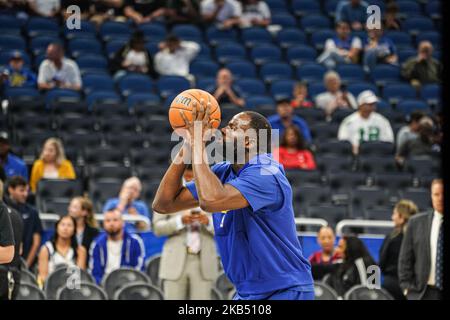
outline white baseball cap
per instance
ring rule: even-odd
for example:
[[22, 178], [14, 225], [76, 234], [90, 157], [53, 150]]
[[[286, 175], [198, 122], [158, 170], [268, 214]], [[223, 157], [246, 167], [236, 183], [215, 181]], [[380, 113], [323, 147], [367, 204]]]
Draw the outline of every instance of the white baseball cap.
[[358, 95], [357, 100], [358, 106], [360, 106], [364, 104], [370, 104], [375, 103], [379, 101], [377, 96], [370, 90], [365, 90]]

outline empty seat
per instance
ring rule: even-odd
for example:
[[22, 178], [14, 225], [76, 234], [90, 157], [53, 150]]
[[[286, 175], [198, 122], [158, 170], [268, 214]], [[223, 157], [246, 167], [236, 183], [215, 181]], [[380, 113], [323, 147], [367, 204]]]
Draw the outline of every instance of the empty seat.
[[220, 275], [216, 278], [214, 287], [221, 293], [223, 297], [228, 297], [231, 291], [235, 290], [234, 286], [228, 278], [225, 273], [221, 272], [223, 273], [218, 274]]
[[335, 290], [326, 284], [322, 282], [319, 282], [315, 281], [314, 284], [314, 292], [315, 296], [314, 299], [317, 300], [338, 300], [338, 295]]
[[146, 283], [133, 283], [125, 285], [116, 292], [114, 299], [117, 300], [164, 300], [164, 295], [162, 291], [158, 288], [150, 284]]
[[365, 286], [361, 285], [358, 285], [353, 287], [345, 293], [344, 300], [394, 300], [394, 299], [385, 289], [381, 289], [369, 288]]
[[[28, 270], [23, 268], [23, 266], [21, 267], [20, 276], [20, 283], [23, 284], [25, 283], [37, 286], [36, 277], [35, 275]], [[25, 265], [27, 265], [26, 263], [25, 261]]]
[[114, 165], [113, 164], [109, 165], [103, 164], [105, 165], [100, 165], [90, 166], [88, 170], [89, 174], [89, 177], [93, 179], [98, 179], [111, 178], [124, 180], [128, 178], [132, 175], [130, 168], [122, 166]]
[[429, 105], [436, 105], [440, 103], [441, 99], [441, 89], [442, 89], [441, 85], [437, 84], [427, 84], [422, 87], [421, 92], [421, 98], [426, 101]]
[[388, 64], [377, 64], [371, 71], [371, 76], [373, 80], [378, 85], [385, 85], [387, 81], [388, 82], [400, 82], [401, 80], [400, 72], [400, 68], [401, 67]]
[[343, 172], [351, 171], [353, 166], [353, 159], [349, 153], [346, 157], [342, 155], [336, 155], [332, 154], [330, 155], [325, 155], [316, 157], [317, 166], [320, 171], [324, 173], [339, 172], [345, 171]]
[[291, 79], [293, 74], [291, 67], [288, 64], [280, 62], [269, 62], [267, 63], [262, 65], [260, 72], [260, 74], [264, 81], [269, 82], [271, 82], [278, 79]]
[[236, 85], [242, 92], [245, 96], [256, 95], [265, 95], [266, 93], [265, 85], [264, 84], [261, 80], [257, 79], [240, 79], [236, 81]]
[[282, 56], [281, 51], [278, 47], [272, 44], [261, 44], [252, 48], [251, 53], [251, 57], [254, 62], [258, 65], [258, 64], [262, 64], [271, 61], [280, 61]]
[[59, 198], [71, 198], [82, 195], [82, 188], [80, 180], [73, 180], [51, 179], [43, 179], [38, 182], [37, 189], [37, 197], [42, 199]]
[[63, 31], [66, 39], [72, 39], [76, 37], [86, 37], [95, 38], [96, 36], [96, 27], [94, 23], [90, 21], [85, 20], [81, 20], [80, 23], [80, 28], [78, 29], [69, 29], [66, 24]]
[[283, 28], [283, 29], [279, 31], [276, 37], [276, 40], [280, 46], [280, 47], [285, 48], [302, 43], [302, 44], [306, 43], [306, 36], [303, 31], [302, 31], [297, 28]]
[[96, 210], [101, 211], [102, 207], [106, 200], [116, 197], [118, 195], [123, 181], [119, 179], [102, 179], [97, 181], [91, 180], [89, 182], [89, 196], [93, 201], [96, 205]]
[[71, 40], [70, 39], [68, 46], [69, 52], [72, 56], [76, 58], [82, 55], [90, 53], [101, 55], [102, 54], [102, 50], [101, 43], [95, 39], [87, 38], [75, 38]]
[[361, 171], [367, 174], [380, 173], [389, 173], [398, 172], [399, 170], [395, 161], [394, 157], [379, 156], [375, 155], [369, 156], [361, 156], [359, 159], [359, 167]]
[[369, 82], [365, 82], [361, 81], [362, 82], [358, 82], [350, 83], [348, 86], [347, 90], [355, 96], [353, 97], [357, 97], [361, 92], [366, 90], [370, 90], [373, 92], [377, 95], [378, 95], [378, 89], [374, 84]]
[[311, 107], [312, 108], [297, 108], [294, 110], [295, 114], [296, 114], [302, 118], [308, 123], [315, 123], [325, 121], [326, 115], [325, 116], [325, 111], [323, 109]]
[[121, 150], [113, 147], [98, 147], [96, 148], [87, 148], [84, 152], [84, 160], [86, 164], [95, 164], [107, 162], [110, 163], [123, 164], [124, 160], [124, 155]]
[[86, 100], [89, 108], [92, 110], [94, 109], [96, 104], [109, 103], [120, 103], [121, 99], [119, 95], [114, 91], [106, 91], [100, 90], [102, 91], [94, 91], [88, 94]]
[[330, 186], [333, 191], [344, 191], [344, 192], [352, 190], [358, 187], [367, 185], [367, 179], [366, 174], [358, 172], [337, 172], [328, 174], [328, 182]]
[[359, 148], [359, 152], [361, 156], [367, 156], [371, 155], [380, 156], [384, 155], [388, 156], [389, 155], [393, 155], [395, 147], [394, 143], [379, 141], [370, 141], [361, 143]]
[[312, 1], [304, 0], [293, 0], [292, 3], [292, 9], [295, 14], [302, 17], [307, 15], [316, 14], [320, 14], [321, 12], [320, 4], [321, 3]]
[[29, 38], [30, 37], [34, 37], [40, 35], [55, 34], [55, 35], [59, 33], [59, 27], [56, 21], [57, 20], [41, 17], [31, 17], [28, 21], [25, 26], [25, 31]]
[[245, 102], [246, 102], [246, 107], [253, 109], [259, 109], [257, 110], [260, 114], [262, 111], [262, 107], [268, 107], [267, 111], [269, 112], [264, 115], [267, 116], [273, 114], [275, 111], [275, 104], [276, 104], [274, 99], [270, 97], [262, 95], [252, 95], [247, 98]]
[[251, 47], [255, 46], [256, 44], [265, 43], [271, 43], [272, 41], [272, 37], [270, 33], [270, 32], [263, 28], [254, 27], [250, 27], [242, 30], [241, 39], [244, 43], [246, 46]]
[[373, 175], [376, 185], [383, 189], [388, 190], [393, 193], [397, 193], [398, 190], [402, 190], [413, 186], [413, 181], [412, 176], [408, 173], [378, 173], [380, 174]]
[[160, 97], [156, 94], [150, 93], [136, 93], [130, 94], [127, 98], [127, 104], [130, 109], [134, 110], [134, 114], [136, 114], [139, 118], [145, 114], [149, 114], [154, 113], [157, 108], [161, 103]]
[[83, 87], [85, 94], [89, 94], [93, 92], [98, 90], [105, 91], [114, 91], [115, 89], [114, 82], [112, 78], [108, 75], [100, 74], [87, 74], [82, 77]]
[[295, 45], [291, 46], [287, 49], [286, 56], [289, 63], [293, 65], [299, 65], [306, 62], [314, 62], [316, 58], [317, 53], [315, 49], [307, 45]]
[[227, 43], [223, 44], [218, 44], [215, 50], [216, 57], [219, 63], [226, 63], [235, 60], [245, 60], [246, 58], [246, 52], [245, 47], [240, 44], [236, 43]]
[[190, 86], [189, 82], [186, 78], [182, 77], [174, 76], [163, 76], [158, 79], [157, 83], [157, 87], [159, 92], [162, 97], [167, 97], [170, 95], [179, 93], [190, 88]]
[[283, 28], [292, 27], [296, 27], [297, 23], [295, 17], [290, 14], [290, 13], [285, 12], [281, 12], [279, 13], [273, 13], [271, 17], [271, 24], [274, 25], [278, 25], [282, 27]]
[[26, 50], [26, 44], [24, 40], [21, 36], [17, 35], [4, 35], [4, 34], [0, 36], [0, 49], [1, 51], [10, 50], [20, 50], [25, 52]]
[[219, 65], [215, 62], [211, 60], [207, 59], [197, 59], [193, 61], [192, 62], [190, 66], [190, 73], [194, 75], [197, 79], [200, 79], [204, 77], [215, 77], [219, 69]]
[[336, 33], [334, 30], [330, 29], [325, 29], [321, 30], [318, 30], [312, 33], [311, 38], [311, 44], [318, 50], [323, 50], [325, 45], [326, 40], [335, 38], [336, 37]]
[[123, 104], [118, 100], [116, 95], [109, 97], [102, 94], [102, 95], [96, 97], [92, 102], [93, 103], [90, 107], [90, 109], [94, 115], [98, 117], [98, 118], [102, 118], [112, 116], [129, 116], [130, 111], [127, 105]]
[[412, 43], [412, 39], [410, 34], [404, 31], [387, 31], [385, 34], [387, 38], [388, 38], [393, 41], [397, 48], [406, 47], [406, 48], [411, 47]]
[[413, 17], [406, 19], [402, 24], [402, 30], [409, 32], [411, 34], [418, 34], [419, 32], [428, 31], [434, 31], [435, 27], [433, 22], [430, 18], [426, 17]]
[[346, 206], [321, 205], [318, 206], [310, 206], [307, 210], [309, 217], [316, 218], [324, 219], [334, 228], [338, 222], [348, 217], [348, 211]]
[[324, 75], [327, 70], [325, 67], [319, 64], [315, 63], [306, 63], [297, 67], [297, 71], [296, 73], [298, 78], [305, 81], [320, 81], [323, 79]]
[[337, 65], [336, 70], [342, 79], [346, 81], [365, 81], [365, 77], [366, 77], [365, 73], [363, 69], [360, 65], [354, 64], [341, 64]]
[[405, 170], [410, 173], [417, 177], [430, 176], [435, 176], [440, 174], [441, 168], [441, 160], [437, 158], [433, 158], [428, 156], [418, 156], [416, 157], [409, 157], [406, 161], [405, 166]]
[[82, 269], [78, 268], [70, 268], [70, 270], [67, 266], [63, 266], [55, 269], [48, 277], [46, 281], [44, 286], [44, 290], [48, 300], [55, 300], [57, 296], [59, 290], [67, 286], [69, 279], [72, 281], [75, 280], [82, 282], [94, 283], [94, 278], [86, 271]]
[[[243, 78], [256, 78], [257, 76], [256, 72], [256, 68], [254, 64], [248, 61], [232, 61], [228, 63], [227, 62], [226, 66], [231, 72], [232, 73], [234, 78], [236, 79]], [[214, 80], [214, 85], [215, 83], [215, 78]]]
[[425, 113], [430, 113], [431, 110], [429, 105], [425, 102], [421, 100], [409, 99], [411, 100], [404, 100], [400, 101], [396, 107], [396, 109], [400, 112], [405, 115], [407, 115], [414, 111], [421, 111]]
[[381, 188], [371, 188], [359, 187], [361, 188], [356, 188], [351, 191], [352, 215], [353, 218], [364, 218], [366, 210], [371, 209], [382, 207], [386, 207], [390, 205], [390, 200], [388, 195], [385, 189]]
[[31, 284], [27, 283], [21, 283], [19, 286], [18, 293], [16, 299], [17, 300], [46, 300], [46, 297], [43, 291], [39, 289], [40, 288], [36, 285]]
[[100, 146], [102, 142], [102, 138], [100, 134], [89, 132], [81, 132], [75, 131], [77, 132], [64, 133], [63, 136], [63, 140], [65, 144], [65, 145], [69, 145], [74, 147], [80, 149], [87, 147], [98, 147]]
[[422, 188], [418, 189], [412, 189], [404, 190], [400, 191], [400, 197], [403, 199], [407, 199], [412, 201], [416, 204], [419, 209], [419, 211], [423, 211], [427, 210], [432, 207], [430, 189], [425, 188]]
[[69, 89], [52, 89], [48, 91], [47, 90], [45, 97], [45, 101], [48, 108], [49, 108], [51, 104], [57, 101], [80, 101], [82, 98], [79, 92]]
[[69, 203], [70, 205], [71, 198], [49, 198], [47, 199], [43, 199], [38, 201], [38, 209], [43, 212], [46, 213], [51, 213], [56, 214], [60, 216], [64, 216], [67, 215], [68, 211]]
[[311, 134], [314, 142], [316, 142], [320, 141], [320, 143], [326, 142], [330, 140], [331, 139], [336, 139], [339, 127], [339, 123], [320, 123], [316, 124], [312, 124], [310, 127]]
[[291, 97], [292, 95], [294, 83], [295, 83], [294, 80], [277, 80], [273, 82], [272, 82], [270, 88], [272, 96], [277, 100], [277, 99], [287, 97]]
[[161, 280], [159, 277], [159, 271], [161, 256], [160, 254], [155, 254], [148, 259], [146, 263], [146, 273], [150, 278], [153, 284], [158, 285], [156, 286], [161, 286]]
[[306, 184], [314, 184], [319, 185], [322, 183], [321, 176], [320, 172], [317, 170], [308, 171], [296, 170], [286, 170], [285, 172], [287, 178], [292, 185], [298, 186]]
[[133, 283], [144, 283], [151, 284], [151, 279], [144, 273], [135, 269], [129, 268], [121, 268], [113, 271], [107, 275], [105, 277], [102, 281], [102, 285], [108, 295], [109, 299], [114, 299], [116, 294], [120, 289], [126, 285]]
[[121, 78], [118, 85], [120, 91], [123, 96], [127, 96], [134, 93], [146, 92], [151, 92], [153, 89], [153, 83], [150, 77], [146, 75], [142, 74], [127, 74]]
[[127, 40], [125, 39], [116, 39], [114, 40], [108, 41], [105, 46], [107, 57], [110, 59], [112, 59], [117, 52], [125, 45], [127, 44]]
[[57, 300], [108, 300], [106, 292], [100, 287], [95, 284], [88, 282], [79, 282], [75, 288], [64, 287], [59, 290], [56, 297]]
[[316, 14], [312, 14], [310, 15], [304, 16], [301, 20], [300, 25], [301, 23], [301, 28], [305, 30], [306, 32], [311, 33], [319, 29], [332, 29], [331, 22], [328, 17], [322, 15]]
[[132, 31], [130, 25], [126, 23], [113, 21], [105, 21], [107, 22], [103, 22], [99, 29], [99, 34], [103, 41], [108, 41], [115, 38], [120, 37], [124, 38], [130, 36]]
[[[166, 36], [167, 32], [165, 26], [159, 23], [144, 23], [138, 25], [138, 29], [143, 32], [145, 37], [149, 39], [156, 40], [163, 40]], [[124, 30], [124, 31], [126, 35], [128, 31]]]
[[174, 26], [171, 32], [183, 40], [201, 42], [203, 37], [201, 30], [197, 27], [193, 25], [187, 24], [179, 24]]
[[383, 93], [383, 98], [390, 102], [389, 103], [394, 104], [398, 103], [400, 101], [407, 99], [415, 99], [417, 94], [415, 88], [408, 84], [402, 83], [398, 83], [400, 84], [390, 84], [384, 88]]
[[107, 71], [108, 63], [107, 59], [102, 55], [93, 54], [89, 54], [87, 55], [79, 56], [76, 61], [82, 73], [90, 71], [94, 72], [97, 71]]
[[324, 187], [317, 185], [309, 185], [301, 185], [295, 188], [293, 196], [294, 203], [298, 206], [300, 213], [296, 209], [295, 216], [307, 216], [307, 207], [327, 204], [331, 204], [331, 192], [328, 187]]
[[237, 34], [235, 30], [231, 29], [218, 29], [217, 27], [211, 26], [213, 27], [209, 27], [206, 31], [206, 37], [210, 45], [216, 45], [219, 43], [223, 43], [226, 41], [232, 41], [236, 42], [237, 38]]
[[375, 220], [379, 220], [390, 221], [393, 213], [392, 206], [388, 206], [384, 207], [372, 208], [364, 209], [364, 216], [366, 219]]

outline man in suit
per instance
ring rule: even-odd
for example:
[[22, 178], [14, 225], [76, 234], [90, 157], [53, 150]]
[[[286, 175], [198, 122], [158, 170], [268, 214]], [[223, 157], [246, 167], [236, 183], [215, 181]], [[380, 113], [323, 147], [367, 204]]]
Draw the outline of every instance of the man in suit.
[[[163, 247], [159, 272], [159, 277], [164, 280], [164, 286], [165, 298], [171, 300], [207, 300], [211, 299], [211, 290], [214, 281], [218, 275], [218, 263], [216, 247], [213, 235], [214, 229], [210, 213], [202, 212], [200, 208], [181, 211], [172, 215], [154, 213], [153, 218], [153, 232], [158, 236], [169, 236]], [[184, 174], [184, 180], [188, 181], [192, 180], [193, 175], [191, 167], [188, 167]]]
[[416, 215], [410, 219], [406, 230], [400, 252], [399, 263], [399, 278], [400, 286], [407, 298], [411, 300], [438, 300], [443, 299], [443, 213], [443, 189], [444, 187], [442, 179], [434, 179], [431, 184], [431, 194], [433, 210], [428, 212]]

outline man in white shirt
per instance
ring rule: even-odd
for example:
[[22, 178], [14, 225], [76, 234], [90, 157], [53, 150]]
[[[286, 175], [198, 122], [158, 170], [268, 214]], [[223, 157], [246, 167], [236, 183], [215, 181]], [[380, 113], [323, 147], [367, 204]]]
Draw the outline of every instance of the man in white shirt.
[[239, 24], [240, 22], [240, 17], [242, 13], [242, 8], [239, 2], [235, 0], [204, 0], [201, 4], [201, 13], [203, 20], [207, 23], [216, 23], [220, 24], [223, 28], [227, 29]]
[[51, 43], [47, 48], [47, 58], [41, 64], [39, 68], [38, 79], [38, 88], [42, 90], [47, 90], [55, 88], [78, 90], [80, 90], [82, 85], [80, 71], [75, 61], [64, 57], [64, 50], [60, 43]]
[[338, 133], [338, 139], [350, 141], [353, 147], [353, 152], [356, 156], [359, 151], [359, 147], [362, 142], [375, 141], [394, 142], [394, 136], [392, 128], [388, 120], [383, 116], [375, 111], [378, 100], [377, 96], [370, 90], [363, 91], [358, 97], [357, 101], [359, 108], [358, 110], [345, 118], [340, 125]]
[[53, 17], [57, 15], [60, 11], [61, 7], [61, 0], [28, 0], [30, 9], [34, 12], [44, 17]]
[[200, 47], [198, 43], [190, 41], [181, 41], [176, 35], [169, 35], [166, 40], [160, 43], [160, 51], [155, 55], [154, 62], [156, 71], [161, 75], [190, 77], [189, 70], [190, 63], [198, 54], [200, 50]]
[[443, 299], [443, 274], [444, 270], [443, 263], [443, 250], [444, 243], [443, 226], [444, 206], [443, 207], [444, 188], [443, 179], [434, 179], [431, 184], [431, 197], [433, 209], [428, 212], [417, 215], [410, 219], [405, 233], [399, 257], [399, 284], [407, 298], [411, 300], [438, 300]]

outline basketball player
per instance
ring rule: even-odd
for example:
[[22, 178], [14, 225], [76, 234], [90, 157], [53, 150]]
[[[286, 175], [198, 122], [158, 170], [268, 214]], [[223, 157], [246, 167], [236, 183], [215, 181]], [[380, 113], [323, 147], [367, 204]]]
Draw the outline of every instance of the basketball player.
[[[181, 111], [189, 134], [185, 137], [183, 146], [164, 176], [157, 191], [152, 207], [158, 213], [168, 214], [199, 206], [204, 210], [213, 213], [215, 236], [225, 273], [236, 288], [235, 300], [258, 300], [262, 299], [295, 300], [314, 300], [314, 291], [310, 265], [303, 255], [301, 246], [297, 238], [292, 203], [292, 190], [281, 165], [274, 160], [270, 153], [271, 127], [267, 119], [258, 113], [249, 111], [239, 113], [233, 117], [226, 127], [221, 130], [225, 144], [233, 144], [235, 152], [240, 147], [245, 150], [245, 160], [240, 163], [221, 162], [211, 167], [204, 161], [205, 153], [205, 142], [202, 138], [205, 131], [212, 127], [209, 118], [210, 104], [203, 101], [195, 105], [192, 112], [193, 121], [188, 121]], [[194, 175], [194, 179], [184, 187], [181, 181], [186, 166], [181, 159], [185, 151], [191, 152]], [[267, 130], [266, 141], [260, 141], [259, 134], [255, 140], [246, 134], [251, 128], [257, 132]], [[194, 122], [201, 123], [201, 136], [195, 136]], [[254, 145], [267, 145], [265, 152], [258, 152]], [[238, 141], [245, 145], [237, 146]], [[233, 161], [238, 157], [235, 153]]]

